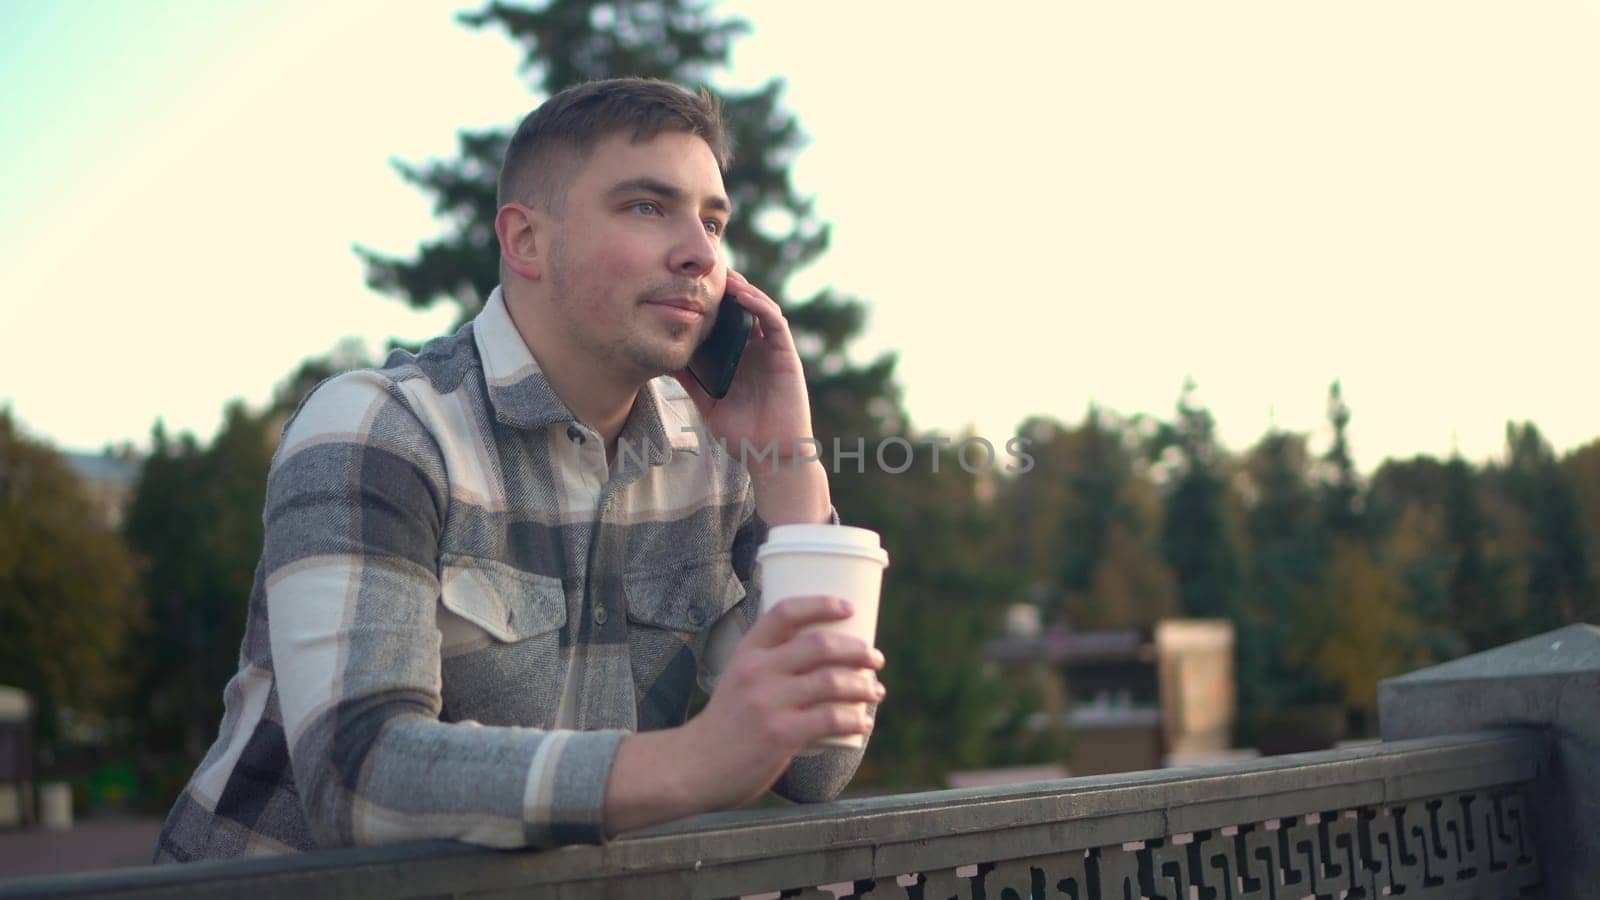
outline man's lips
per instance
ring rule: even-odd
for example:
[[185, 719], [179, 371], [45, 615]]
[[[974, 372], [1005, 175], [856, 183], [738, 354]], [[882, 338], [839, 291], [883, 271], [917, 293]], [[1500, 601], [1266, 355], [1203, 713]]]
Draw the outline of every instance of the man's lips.
[[670, 297], [647, 301], [647, 304], [665, 307], [691, 313], [695, 316], [702, 316], [706, 313], [705, 304], [692, 297]]

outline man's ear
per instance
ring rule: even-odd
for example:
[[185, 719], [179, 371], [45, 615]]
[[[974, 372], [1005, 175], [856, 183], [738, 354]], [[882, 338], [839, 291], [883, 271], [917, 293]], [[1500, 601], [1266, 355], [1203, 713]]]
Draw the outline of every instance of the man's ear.
[[537, 211], [523, 204], [512, 202], [501, 207], [495, 218], [495, 228], [499, 244], [502, 264], [526, 280], [535, 281], [542, 277], [543, 261], [539, 251], [539, 240], [544, 223], [542, 215]]

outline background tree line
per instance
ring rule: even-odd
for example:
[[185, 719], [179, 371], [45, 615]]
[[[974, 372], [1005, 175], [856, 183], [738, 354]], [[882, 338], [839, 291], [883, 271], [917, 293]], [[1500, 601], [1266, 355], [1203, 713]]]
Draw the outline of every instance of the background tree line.
[[[806, 298], [787, 294], [788, 278], [828, 249], [829, 231], [790, 182], [789, 166], [805, 139], [776, 79], [752, 91], [721, 91], [736, 153], [725, 182], [740, 213], [726, 236], [737, 266], [784, 305], [805, 362], [819, 440], [865, 441], [866, 460], [889, 438], [918, 442], [918, 463], [900, 475], [846, 466], [830, 477], [841, 518], [879, 530], [892, 555], [880, 629], [890, 695], [857, 784], [885, 788], [938, 785], [947, 771], [1055, 759], [1060, 744], [1023, 726], [1040, 701], [985, 666], [982, 651], [1013, 602], [1033, 603], [1043, 619], [1079, 629], [1147, 625], [1166, 616], [1223, 617], [1236, 623], [1241, 743], [1250, 744], [1285, 710], [1312, 704], [1339, 709], [1354, 733], [1370, 725], [1379, 678], [1576, 621], [1600, 621], [1600, 440], [1558, 458], [1532, 424], [1509, 424], [1504, 458], [1485, 465], [1426, 457], [1386, 462], [1367, 479], [1355, 470], [1346, 433], [1352, 412], [1332, 385], [1325, 435], [1272, 431], [1239, 453], [1222, 447], [1194, 384], [1184, 384], [1171, 417], [1127, 416], [1092, 407], [1075, 424], [1041, 415], [1019, 425], [1036, 465], [1022, 476], [970, 474], [947, 448], [935, 475], [900, 400], [892, 355], [860, 363], [847, 352], [865, 322], [865, 304], [832, 288]], [[41, 735], [57, 751], [73, 742], [58, 726], [63, 708], [93, 722], [107, 755], [136, 762], [145, 795], [157, 808], [169, 800], [216, 734], [223, 685], [234, 669], [260, 543], [266, 469], [285, 417], [322, 376], [372, 362], [346, 347], [289, 375], [266, 410], [233, 405], [212, 443], [168, 436], [158, 424], [121, 532], [98, 526], [84, 509], [82, 490], [49, 448], [0, 419], [0, 680], [39, 694], [47, 719]], [[474, 27], [499, 29], [520, 46], [536, 100], [576, 82], [623, 73], [710, 84], [746, 24], [689, 1], [559, 0], [531, 7], [494, 3], [461, 18]], [[399, 176], [431, 197], [444, 231], [403, 259], [360, 249], [371, 286], [415, 307], [452, 303], [467, 321], [497, 281], [493, 182], [509, 128], [460, 133], [457, 158], [399, 165]]]

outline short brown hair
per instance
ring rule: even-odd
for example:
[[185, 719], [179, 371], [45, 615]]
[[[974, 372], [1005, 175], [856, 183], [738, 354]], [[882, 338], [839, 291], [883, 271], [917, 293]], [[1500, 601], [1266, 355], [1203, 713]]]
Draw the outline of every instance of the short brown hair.
[[587, 82], [566, 89], [551, 97], [522, 120], [512, 137], [501, 168], [497, 186], [497, 207], [513, 201], [558, 210], [564, 198], [564, 185], [572, 166], [603, 138], [625, 131], [635, 143], [649, 140], [664, 132], [682, 132], [701, 137], [709, 146], [720, 168], [726, 170], [731, 155], [722, 121], [720, 102], [703, 87], [698, 94], [662, 80], [628, 77]]

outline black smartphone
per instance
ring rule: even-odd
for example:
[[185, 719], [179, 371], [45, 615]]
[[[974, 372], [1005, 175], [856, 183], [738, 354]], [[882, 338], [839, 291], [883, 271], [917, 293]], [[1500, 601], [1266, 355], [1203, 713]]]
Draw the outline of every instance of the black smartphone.
[[693, 355], [688, 367], [689, 373], [711, 398], [720, 399], [726, 396], [732, 385], [735, 372], [753, 327], [753, 316], [730, 294], [722, 298], [712, 330]]

